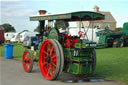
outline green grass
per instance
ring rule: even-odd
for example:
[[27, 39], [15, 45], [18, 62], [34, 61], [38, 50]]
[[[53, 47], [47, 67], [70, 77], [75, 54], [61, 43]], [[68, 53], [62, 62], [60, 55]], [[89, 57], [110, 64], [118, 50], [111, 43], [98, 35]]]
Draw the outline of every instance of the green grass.
[[97, 54], [97, 65], [95, 73], [96, 76], [103, 77], [107, 79], [111, 79], [116, 80], [124, 81], [128, 83], [128, 47], [123, 47], [125, 48], [112, 48], [98, 49], [96, 50]]
[[[122, 81], [128, 83], [128, 47], [123, 47], [125, 48], [110, 48], [100, 49], [96, 49], [97, 55], [97, 63], [96, 70], [94, 75], [98, 77], [103, 77], [107, 79], [116, 80]], [[21, 57], [23, 53], [26, 48], [23, 47], [22, 44], [15, 43], [11, 43], [15, 45], [13, 55], [15, 60], [16, 59], [21, 60]], [[4, 47], [2, 46], [0, 46], [0, 56], [4, 56]]]
[[[10, 43], [14, 45], [13, 52], [13, 58], [19, 60], [23, 59], [22, 58], [23, 53], [26, 48], [22, 46], [22, 43]], [[1, 47], [0, 45], [0, 56], [4, 56], [4, 43]]]

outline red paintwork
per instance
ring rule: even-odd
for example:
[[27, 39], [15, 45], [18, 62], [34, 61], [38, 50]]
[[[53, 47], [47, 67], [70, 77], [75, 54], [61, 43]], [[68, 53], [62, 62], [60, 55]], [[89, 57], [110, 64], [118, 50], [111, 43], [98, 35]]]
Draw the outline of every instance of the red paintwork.
[[4, 40], [4, 30], [2, 29], [0, 29], [0, 43], [4, 42], [5, 38]]
[[[39, 57], [39, 61], [40, 67], [41, 72], [45, 79], [50, 79], [54, 76], [56, 69], [56, 65], [57, 61], [56, 52], [55, 48], [53, 44], [50, 40], [45, 40], [42, 45], [40, 49]], [[52, 62], [47, 62], [46, 58], [49, 56], [51, 61]]]
[[72, 40], [71, 38], [71, 45], [70, 46], [74, 48], [75, 46], [76, 41], [77, 43], [77, 39], [73, 38]]
[[[22, 62], [24, 63], [22, 63], [25, 71], [27, 72], [30, 71], [31, 63], [31, 58], [29, 57], [31, 57], [30, 53], [26, 50], [24, 53], [22, 59], [23, 57]], [[25, 61], [26, 61], [26, 62], [25, 63]]]
[[83, 38], [85, 37], [85, 32], [80, 31], [79, 33], [78, 31], [78, 35]]
[[71, 40], [70, 37], [72, 37], [67, 34], [69, 33], [62, 35], [64, 36], [64, 40], [65, 44], [64, 42], [64, 47], [73, 47], [74, 49], [75, 45], [75, 44], [77, 41], [78, 40], [73, 37]]
[[69, 47], [70, 46], [70, 42], [68, 33], [66, 34], [64, 34], [64, 40], [65, 42], [64, 47]]

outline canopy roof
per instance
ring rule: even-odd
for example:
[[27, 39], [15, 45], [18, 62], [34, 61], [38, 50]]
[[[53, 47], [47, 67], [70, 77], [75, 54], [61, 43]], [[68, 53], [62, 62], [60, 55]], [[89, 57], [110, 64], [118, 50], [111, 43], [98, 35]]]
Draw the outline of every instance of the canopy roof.
[[88, 21], [99, 20], [104, 20], [105, 16], [103, 14], [95, 12], [87, 11], [79, 11], [75, 12], [65, 13], [51, 14], [39, 15], [30, 16], [30, 21], [35, 21], [50, 20], [57, 20], [72, 21], [82, 21], [80, 20], [84, 21]]

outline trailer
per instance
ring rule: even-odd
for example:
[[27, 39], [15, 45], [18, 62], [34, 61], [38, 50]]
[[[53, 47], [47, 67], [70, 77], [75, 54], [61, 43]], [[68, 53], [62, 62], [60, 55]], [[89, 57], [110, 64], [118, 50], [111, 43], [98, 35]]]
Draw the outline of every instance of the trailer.
[[2, 29], [0, 29], [0, 45], [5, 42], [3, 41], [5, 40], [4, 37], [4, 30]]
[[5, 34], [4, 32], [5, 41], [9, 41], [10, 42], [15, 33], [16, 32], [6, 32]]
[[10, 42], [18, 42], [20, 38], [20, 37], [19, 33], [14, 33], [14, 34], [10, 40]]
[[123, 24], [123, 31], [124, 35], [122, 37], [124, 45], [124, 46], [128, 46], [128, 22], [127, 22]]
[[40, 33], [36, 32], [26, 32], [26, 31], [20, 34], [20, 42], [23, 42], [26, 37], [29, 36], [35, 36]]
[[[83, 21], [87, 21], [104, 20], [105, 15], [96, 12], [86, 11], [79, 11], [67, 13], [48, 14], [44, 14], [47, 12], [43, 10], [39, 13], [44, 15], [40, 15], [30, 16], [30, 20], [33, 21], [39, 21], [40, 25], [40, 34], [37, 36], [39, 36], [41, 41], [38, 47], [34, 46], [34, 50], [25, 50], [22, 57], [22, 61], [23, 67], [26, 72], [32, 72], [32, 70], [34, 62], [38, 62], [39, 60], [40, 71], [43, 77], [48, 80], [54, 80], [63, 72], [67, 72], [73, 74], [77, 76], [87, 76], [91, 74], [95, 71], [96, 63], [96, 52], [95, 50], [96, 46], [96, 42], [87, 40], [85, 39], [81, 39], [85, 36], [85, 32], [82, 32], [81, 29], [82, 27], [79, 28], [78, 36], [73, 35], [71, 36], [69, 32], [69, 28], [67, 27], [65, 31], [61, 32], [56, 28], [55, 27], [55, 22], [57, 21], [70, 22]], [[47, 21], [48, 23], [45, 22]]]
[[99, 37], [99, 42], [98, 40], [99, 44], [98, 42], [97, 47], [102, 47], [100, 46], [105, 47], [121, 47], [128, 46], [128, 30], [127, 26], [128, 28], [128, 23], [124, 23], [123, 27], [123, 31], [122, 32], [112, 31], [114, 30], [109, 30], [109, 26], [107, 25], [106, 24], [105, 30], [100, 31], [95, 34]]
[[25, 32], [28, 32], [28, 30], [23, 30], [23, 31], [15, 33], [14, 34], [11, 39], [10, 41], [13, 42], [20, 42], [20, 35]]

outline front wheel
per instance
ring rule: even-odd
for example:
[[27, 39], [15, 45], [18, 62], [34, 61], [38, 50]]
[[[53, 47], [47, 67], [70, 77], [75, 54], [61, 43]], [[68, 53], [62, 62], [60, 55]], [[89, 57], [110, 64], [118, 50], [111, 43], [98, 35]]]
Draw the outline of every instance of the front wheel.
[[23, 67], [26, 72], [32, 72], [33, 64], [33, 58], [32, 54], [29, 50], [25, 50], [23, 56], [22, 57], [22, 61]]

